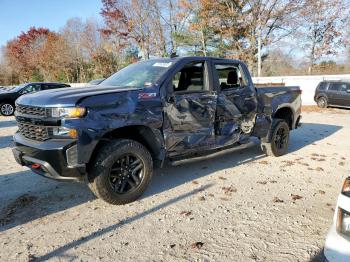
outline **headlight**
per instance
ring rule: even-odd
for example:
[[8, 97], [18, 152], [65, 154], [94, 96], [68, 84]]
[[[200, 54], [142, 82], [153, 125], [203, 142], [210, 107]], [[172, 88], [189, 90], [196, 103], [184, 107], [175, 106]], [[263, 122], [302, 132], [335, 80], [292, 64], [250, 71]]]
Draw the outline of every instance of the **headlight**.
[[349, 177], [345, 179], [342, 189], [341, 193], [342, 191], [342, 195], [343, 194], [350, 197], [350, 177]]
[[341, 208], [338, 208], [338, 215], [337, 230], [339, 233], [350, 236], [350, 213], [346, 211]]
[[82, 107], [69, 107], [65, 108], [52, 108], [51, 115], [52, 117], [57, 118], [79, 118], [84, 116], [86, 112], [86, 109]]
[[78, 133], [76, 129], [71, 129], [63, 127], [57, 127], [53, 128], [53, 137], [62, 138], [62, 137], [71, 138], [76, 138], [78, 134]]

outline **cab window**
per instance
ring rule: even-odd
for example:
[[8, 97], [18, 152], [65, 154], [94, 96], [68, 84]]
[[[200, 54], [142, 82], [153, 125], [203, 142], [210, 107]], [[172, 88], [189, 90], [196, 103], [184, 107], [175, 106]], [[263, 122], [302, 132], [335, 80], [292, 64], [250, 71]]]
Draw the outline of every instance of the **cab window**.
[[221, 90], [236, 89], [241, 89], [248, 85], [248, 81], [247, 78], [239, 64], [215, 64], [215, 67], [217, 74], [219, 82], [219, 86]]
[[329, 90], [334, 91], [346, 91], [347, 87], [345, 83], [332, 83], [329, 88]]
[[186, 65], [172, 77], [172, 87], [174, 92], [197, 92], [204, 91], [208, 90], [208, 85], [206, 84], [205, 77], [205, 63], [203, 62], [193, 62], [195, 63], [190, 63]]
[[35, 92], [40, 91], [41, 87], [40, 88], [40, 84], [33, 84], [26, 86], [21, 92], [22, 94], [26, 94]]

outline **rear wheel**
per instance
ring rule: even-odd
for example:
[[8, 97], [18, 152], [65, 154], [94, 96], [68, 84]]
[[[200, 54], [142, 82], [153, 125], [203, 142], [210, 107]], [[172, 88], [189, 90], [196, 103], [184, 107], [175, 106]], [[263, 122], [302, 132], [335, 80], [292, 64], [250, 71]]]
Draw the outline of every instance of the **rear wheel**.
[[317, 99], [317, 103], [318, 107], [323, 108], [327, 108], [328, 105], [327, 100], [325, 97], [321, 97]]
[[152, 177], [153, 169], [152, 159], [148, 150], [141, 144], [132, 140], [120, 139], [114, 141], [107, 145], [101, 148], [97, 156], [89, 173], [89, 186], [90, 188], [96, 196], [111, 204], [119, 205], [132, 202], [139, 198], [145, 191]]
[[15, 108], [13, 104], [9, 103], [2, 103], [0, 106], [0, 111], [3, 116], [10, 116], [14, 114]]
[[287, 153], [288, 149], [289, 139], [289, 126], [285, 120], [281, 119], [276, 119], [273, 121], [272, 128], [270, 134], [270, 142], [268, 143], [263, 142], [261, 145], [263, 150], [266, 155], [273, 156], [277, 156], [275, 157], [281, 156]]

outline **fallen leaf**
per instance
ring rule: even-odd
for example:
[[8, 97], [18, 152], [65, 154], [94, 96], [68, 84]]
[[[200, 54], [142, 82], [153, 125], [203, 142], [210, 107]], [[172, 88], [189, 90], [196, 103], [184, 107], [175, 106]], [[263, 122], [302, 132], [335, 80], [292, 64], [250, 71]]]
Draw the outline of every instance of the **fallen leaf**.
[[268, 182], [272, 183], [276, 183], [278, 182], [274, 180], [272, 180]]
[[340, 167], [341, 166], [344, 166], [345, 164], [345, 162], [339, 162]]
[[230, 195], [232, 193], [237, 192], [237, 189], [231, 186], [229, 187], [222, 187], [222, 190], [224, 190], [224, 193]]
[[268, 165], [269, 163], [269, 162], [265, 160], [261, 160], [263, 161], [258, 162], [259, 164]]
[[320, 167], [316, 167], [316, 169], [314, 170], [319, 171], [324, 171], [324, 169]]
[[224, 197], [220, 197], [221, 200], [225, 201], [229, 201], [229, 199]]
[[214, 197], [214, 194], [210, 193], [209, 192], [208, 196], [213, 197]]
[[296, 163], [293, 161], [285, 160], [281, 162], [285, 163], [286, 164], [281, 167], [286, 167], [294, 165]]
[[275, 203], [283, 203], [284, 201], [278, 198], [279, 197], [274, 197], [272, 201]]
[[294, 201], [297, 200], [301, 199], [304, 197], [297, 195], [291, 194], [291, 196]]
[[198, 181], [192, 181], [193, 184], [199, 184]]
[[227, 178], [221, 176], [217, 177], [222, 180], [227, 180]]
[[313, 156], [319, 156], [319, 154], [315, 153], [310, 154]]
[[180, 215], [190, 216], [192, 213], [191, 211], [184, 211], [180, 212]]
[[200, 202], [201, 201], [205, 201], [206, 200], [204, 196], [200, 196], [202, 197], [199, 197]]
[[317, 191], [322, 195], [324, 195], [326, 192], [322, 190]]
[[191, 247], [191, 248], [196, 249], [201, 249], [203, 247], [204, 243], [202, 242], [196, 242], [192, 244]]
[[266, 185], [267, 183], [267, 181], [257, 181], [258, 184]]

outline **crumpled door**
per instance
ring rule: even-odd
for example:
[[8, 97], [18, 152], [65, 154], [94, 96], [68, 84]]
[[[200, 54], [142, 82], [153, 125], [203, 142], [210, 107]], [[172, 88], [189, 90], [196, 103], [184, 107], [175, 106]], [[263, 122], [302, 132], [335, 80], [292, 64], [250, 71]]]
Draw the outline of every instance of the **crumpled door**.
[[164, 111], [164, 126], [163, 131], [164, 133], [166, 146], [170, 156], [181, 155], [197, 151], [201, 148], [206, 149], [214, 144], [215, 140], [215, 136], [214, 127], [216, 107], [217, 97], [216, 93], [207, 91], [209, 92], [202, 92], [186, 94], [174, 94], [170, 100], [166, 103]]

